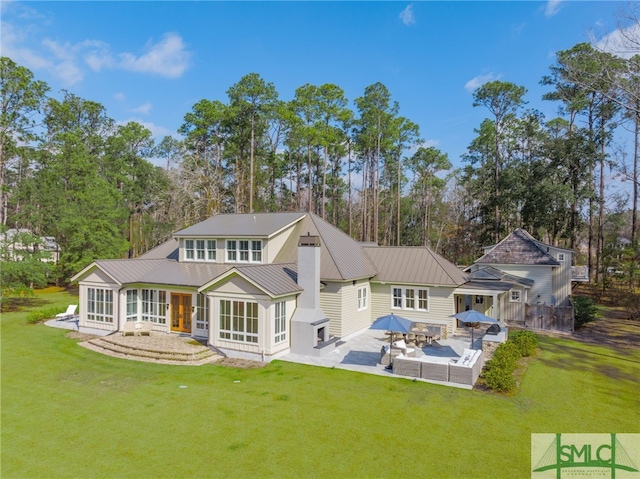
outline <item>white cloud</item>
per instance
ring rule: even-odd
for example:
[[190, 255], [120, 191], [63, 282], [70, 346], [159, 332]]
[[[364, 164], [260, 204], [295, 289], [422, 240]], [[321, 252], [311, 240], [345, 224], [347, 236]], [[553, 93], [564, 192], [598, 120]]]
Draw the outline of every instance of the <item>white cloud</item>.
[[135, 122], [150, 130], [154, 138], [159, 139], [165, 136], [175, 136], [175, 132], [164, 127], [156, 125], [151, 122], [145, 122], [138, 118], [131, 118], [124, 120], [118, 120], [116, 123], [119, 125], [125, 125], [131, 122]]
[[594, 42], [597, 49], [625, 58], [630, 58], [635, 55], [640, 54], [640, 26], [637, 22], [630, 26], [621, 30], [617, 29], [606, 35], [598, 41]]
[[167, 33], [160, 42], [148, 45], [148, 52], [138, 57], [130, 53], [125, 53], [119, 54], [120, 61], [118, 67], [128, 70], [137, 72], [158, 74], [170, 78], [175, 78], [181, 76], [188, 67], [191, 54], [186, 51], [186, 47], [182, 39], [179, 35], [172, 33]]
[[524, 23], [516, 24], [512, 24], [510, 28], [510, 30], [515, 36], [519, 36], [525, 28], [526, 26], [526, 22], [522, 22]]
[[113, 97], [114, 99], [120, 102], [124, 101], [126, 98], [125, 94], [121, 92], [118, 92], [113, 95]]
[[402, 20], [403, 24], [409, 26], [415, 24], [415, 17], [413, 11], [413, 4], [409, 4], [399, 15], [399, 18]]
[[556, 15], [559, 11], [561, 7], [560, 3], [564, 0], [548, 0], [545, 7], [545, 11], [544, 13], [546, 17], [550, 17]]
[[431, 139], [427, 139], [422, 146], [426, 148], [433, 147], [437, 147], [439, 144], [439, 140]]
[[500, 79], [502, 76], [501, 74], [495, 75], [491, 72], [484, 75], [479, 75], [473, 78], [466, 83], [464, 87], [467, 91], [472, 92], [487, 82]]
[[145, 102], [145, 103], [141, 105], [130, 110], [131, 112], [136, 113], [147, 115], [149, 113], [153, 106], [151, 102]]

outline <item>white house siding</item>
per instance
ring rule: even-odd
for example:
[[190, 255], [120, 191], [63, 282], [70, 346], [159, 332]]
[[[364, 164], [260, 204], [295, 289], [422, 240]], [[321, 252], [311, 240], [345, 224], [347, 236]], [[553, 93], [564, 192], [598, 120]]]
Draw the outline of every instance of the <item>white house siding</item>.
[[[267, 312], [267, 320], [264, 328], [266, 337], [265, 348], [265, 360], [268, 360], [268, 357], [288, 352], [290, 348], [291, 320], [296, 307], [296, 300], [295, 296], [289, 296], [291, 297], [274, 299], [271, 303]], [[286, 316], [286, 340], [275, 344], [275, 304], [280, 302], [285, 302]]]
[[[220, 349], [229, 356], [250, 359], [267, 360], [274, 354], [289, 349], [289, 341], [274, 346], [274, 308], [273, 303], [281, 300], [274, 300], [246, 280], [238, 276], [233, 276], [223, 283], [206, 292], [209, 302], [209, 344]], [[219, 335], [220, 327], [219, 319], [220, 311], [220, 300], [239, 300], [249, 302], [256, 302], [258, 306], [258, 343], [249, 343], [224, 339], [220, 339]], [[290, 320], [294, 307], [294, 300], [292, 296], [287, 301], [287, 314], [288, 326], [290, 329]]]
[[551, 266], [521, 265], [492, 265], [505, 272], [524, 278], [530, 279], [535, 282], [528, 293], [528, 304], [535, 304], [539, 302], [548, 304], [552, 304], [552, 277]]
[[341, 323], [343, 318], [342, 309], [342, 288], [344, 287], [344, 283], [332, 282], [325, 282], [324, 286], [320, 291], [320, 307], [326, 316], [330, 319], [329, 328], [329, 333], [331, 336], [342, 337], [342, 333], [343, 329]]
[[[340, 337], [344, 337], [361, 330], [369, 327], [371, 323], [371, 313], [372, 309], [371, 302], [371, 290], [368, 280], [356, 282], [354, 286], [352, 282], [344, 284], [341, 291], [342, 309], [340, 325]], [[358, 311], [358, 288], [367, 287], [368, 292], [366, 309]]]
[[[384, 284], [371, 282], [371, 290], [372, 320], [378, 317], [391, 313], [416, 321], [444, 325], [447, 327], [448, 334], [452, 334], [455, 327], [455, 319], [450, 316], [455, 313], [454, 289], [450, 287], [444, 287], [392, 284], [388, 283]], [[427, 312], [421, 311], [415, 311], [392, 308], [392, 293], [391, 288], [394, 286], [424, 288], [429, 288], [429, 309]]]
[[[118, 330], [119, 324], [120, 297], [118, 293], [120, 286], [111, 279], [108, 275], [98, 268], [94, 268], [79, 284], [79, 326], [102, 330], [113, 331]], [[88, 288], [98, 288], [111, 290], [113, 293], [113, 323], [97, 321], [91, 321], [87, 319], [87, 308]]]
[[502, 307], [500, 319], [504, 321], [519, 321], [524, 319], [524, 307], [526, 299], [526, 289], [515, 287], [511, 289], [520, 291], [520, 302], [511, 302], [511, 291], [506, 292], [501, 299]]
[[558, 254], [562, 252], [565, 256], [565, 260], [560, 262], [560, 266], [553, 269], [552, 280], [552, 293], [555, 297], [557, 305], [564, 305], [570, 295], [571, 297], [571, 280], [572, 276], [571, 272], [572, 258], [572, 252], [564, 249], [558, 249], [551, 247], [549, 253], [556, 259], [558, 259]]
[[276, 257], [285, 243], [289, 238], [294, 230], [294, 227], [289, 227], [271, 238], [267, 241], [263, 241], [263, 263], [267, 263], [270, 264], [274, 262]]

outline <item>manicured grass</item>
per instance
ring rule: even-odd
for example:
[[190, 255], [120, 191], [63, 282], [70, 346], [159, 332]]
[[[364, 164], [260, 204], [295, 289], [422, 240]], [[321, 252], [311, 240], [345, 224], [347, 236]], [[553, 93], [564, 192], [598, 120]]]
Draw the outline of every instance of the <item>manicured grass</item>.
[[[1, 321], [2, 345], [2, 444], [1, 478], [86, 478], [287, 477], [394, 477], [509, 478], [530, 477], [530, 436], [531, 432], [639, 432], [638, 379], [640, 375], [640, 351], [621, 351], [548, 337], [541, 337], [541, 354], [531, 363], [518, 394], [508, 397], [494, 394], [275, 361], [264, 368], [242, 370], [213, 365], [194, 367], [147, 364], [107, 357], [77, 346], [76, 341], [65, 337], [66, 331], [25, 323], [27, 312], [3, 314]], [[64, 306], [76, 301], [72, 296], [56, 292], [39, 296], [49, 302], [38, 307]]]

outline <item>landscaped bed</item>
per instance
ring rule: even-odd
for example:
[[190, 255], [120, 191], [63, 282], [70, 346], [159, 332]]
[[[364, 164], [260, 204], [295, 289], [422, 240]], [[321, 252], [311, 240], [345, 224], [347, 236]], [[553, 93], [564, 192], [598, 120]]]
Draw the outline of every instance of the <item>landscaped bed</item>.
[[[499, 478], [530, 477], [530, 433], [535, 432], [639, 432], [640, 416], [637, 399], [640, 373], [640, 350], [541, 336], [539, 354], [531, 361], [517, 393], [510, 396], [478, 390], [463, 390], [425, 383], [276, 361], [262, 368], [244, 369], [208, 364], [196, 368], [128, 361], [101, 355], [77, 346], [77, 340], [65, 336], [68, 331], [27, 324], [27, 311], [2, 314], [2, 463], [0, 473], [2, 478], [59, 477], [157, 478], [172, 477], [405, 477]], [[61, 291], [38, 296], [43, 300], [32, 308], [59, 306], [61, 310], [77, 299]], [[628, 323], [637, 333], [640, 324]]]

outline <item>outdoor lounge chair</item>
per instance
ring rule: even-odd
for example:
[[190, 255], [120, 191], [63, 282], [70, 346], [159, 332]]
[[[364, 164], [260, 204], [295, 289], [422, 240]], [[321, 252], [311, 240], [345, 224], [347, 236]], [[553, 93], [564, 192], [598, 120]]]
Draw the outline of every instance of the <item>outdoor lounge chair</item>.
[[131, 321], [128, 321], [124, 323], [122, 334], [123, 332], [123, 336], [126, 336], [127, 334], [136, 335], [136, 327], [135, 322]]
[[145, 321], [141, 323], [141, 327], [139, 330], [140, 335], [145, 335], [150, 336], [153, 326], [153, 322], [149, 321]]
[[79, 305], [69, 305], [67, 309], [64, 313], [56, 314], [55, 319], [59, 321], [73, 318], [75, 316], [75, 312], [78, 306]]
[[449, 381], [451, 382], [473, 386], [477, 380], [484, 365], [484, 354], [482, 350], [472, 351], [473, 353], [470, 360], [464, 362], [465, 355], [456, 362], [449, 365]]

